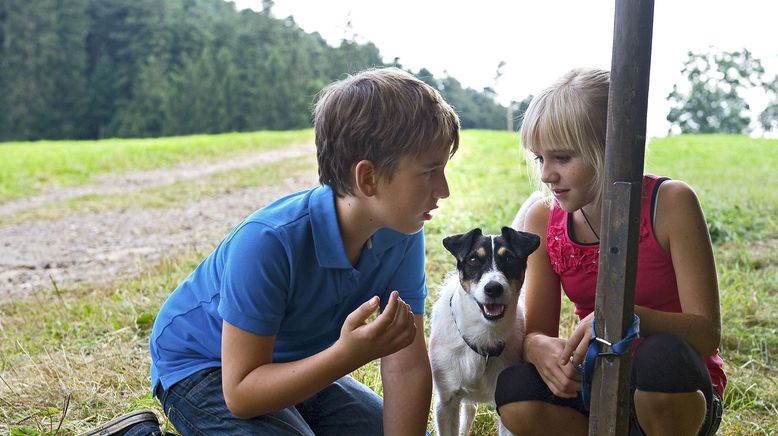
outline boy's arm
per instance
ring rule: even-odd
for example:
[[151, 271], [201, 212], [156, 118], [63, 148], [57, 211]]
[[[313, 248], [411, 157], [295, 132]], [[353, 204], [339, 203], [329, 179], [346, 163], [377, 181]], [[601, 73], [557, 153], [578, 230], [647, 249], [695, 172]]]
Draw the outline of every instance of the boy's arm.
[[414, 342], [401, 350], [381, 359], [381, 371], [384, 395], [384, 433], [389, 436], [396, 435], [425, 435], [432, 392], [432, 378], [423, 329], [423, 315], [415, 313], [414, 317], [417, 328]]
[[371, 322], [366, 322], [369, 316], [378, 309], [380, 300], [376, 297], [363, 304], [348, 316], [341, 330], [340, 338], [330, 347], [319, 353], [298, 361], [279, 363], [272, 363], [272, 353], [275, 337], [254, 335], [224, 321], [222, 335], [222, 383], [226, 403], [231, 412], [238, 417], [248, 419], [297, 404], [320, 391], [333, 382], [372, 360], [405, 348], [415, 339], [423, 328], [416, 329], [408, 306], [393, 291], [383, 312]]

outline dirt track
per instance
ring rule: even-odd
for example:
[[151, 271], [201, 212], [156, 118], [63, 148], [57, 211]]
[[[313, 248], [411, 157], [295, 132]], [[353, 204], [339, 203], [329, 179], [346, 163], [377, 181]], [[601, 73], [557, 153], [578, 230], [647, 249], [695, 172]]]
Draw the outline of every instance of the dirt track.
[[[309, 187], [317, 183], [316, 173], [301, 177], [289, 176], [271, 187], [230, 191], [228, 195], [203, 199], [183, 207], [168, 209], [153, 209], [131, 208], [119, 211], [72, 215], [56, 220], [37, 221], [0, 226], [0, 301], [50, 287], [54, 281], [60, 287], [81, 283], [105, 284], [121, 278], [138, 274], [161, 258], [192, 247], [202, 251], [209, 251], [229, 229], [251, 212], [283, 194]], [[272, 163], [282, 159], [314, 153], [312, 144], [252, 154], [217, 162], [189, 164], [162, 170], [129, 173], [99, 177], [90, 185], [52, 190], [37, 196], [0, 205], [0, 215], [11, 215], [27, 207], [44, 205], [49, 202], [92, 194], [120, 194], [164, 185], [225, 171]]]

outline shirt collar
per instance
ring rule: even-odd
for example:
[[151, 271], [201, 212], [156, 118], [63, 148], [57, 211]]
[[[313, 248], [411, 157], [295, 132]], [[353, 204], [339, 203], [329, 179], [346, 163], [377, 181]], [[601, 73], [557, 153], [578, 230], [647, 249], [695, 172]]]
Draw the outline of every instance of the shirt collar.
[[352, 267], [346, 255], [341, 234], [338, 226], [334, 193], [328, 185], [323, 185], [314, 189], [310, 198], [309, 210], [316, 256], [320, 266], [327, 268], [351, 269]]
[[396, 244], [410, 237], [409, 236], [399, 232], [386, 228], [381, 228], [371, 238], [373, 254], [379, 255]]

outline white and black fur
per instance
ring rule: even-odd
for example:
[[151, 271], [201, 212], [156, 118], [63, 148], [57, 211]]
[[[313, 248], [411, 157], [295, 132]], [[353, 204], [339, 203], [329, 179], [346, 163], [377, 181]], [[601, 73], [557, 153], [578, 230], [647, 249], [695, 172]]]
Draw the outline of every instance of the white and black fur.
[[[457, 267], [444, 281], [432, 311], [429, 352], [436, 395], [435, 412], [436, 431], [438, 436], [468, 435], [475, 415], [477, 403], [494, 403], [494, 391], [497, 377], [502, 370], [520, 361], [524, 332], [524, 313], [519, 301], [528, 256], [538, 248], [540, 241], [538, 235], [503, 227], [500, 235], [483, 235], [481, 229], [477, 228], [463, 234], [446, 237], [442, 245], [456, 257]], [[500, 423], [500, 435], [510, 435], [509, 431]]]

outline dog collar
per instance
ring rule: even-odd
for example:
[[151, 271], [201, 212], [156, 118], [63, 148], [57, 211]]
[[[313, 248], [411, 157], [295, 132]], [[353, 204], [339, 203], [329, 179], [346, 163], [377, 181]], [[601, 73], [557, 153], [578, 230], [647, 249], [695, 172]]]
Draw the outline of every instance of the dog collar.
[[[464, 336], [459, 328], [452, 310], [452, 316], [455, 325], [461, 337], [471, 350], [482, 356], [487, 358], [492, 357], [496, 357], [500, 355], [503, 351], [505, 347], [505, 342], [501, 341], [495, 345], [487, 348], [482, 348], [477, 346], [470, 342], [466, 336]], [[451, 308], [453, 304], [453, 295], [452, 295], [449, 302]]]

